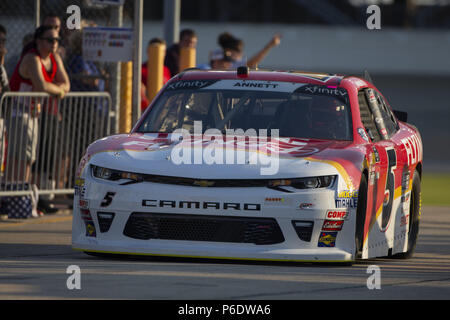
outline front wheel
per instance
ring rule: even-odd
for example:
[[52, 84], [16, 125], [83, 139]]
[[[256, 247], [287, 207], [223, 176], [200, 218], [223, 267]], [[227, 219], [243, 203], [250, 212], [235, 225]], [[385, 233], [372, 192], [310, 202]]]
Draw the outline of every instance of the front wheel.
[[356, 214], [355, 237], [355, 254], [354, 259], [361, 258], [363, 245], [364, 233], [364, 225], [366, 216], [367, 200], [368, 184], [366, 174], [362, 173], [360, 184], [358, 192], [357, 209]]
[[403, 259], [408, 259], [412, 257], [415, 249], [419, 231], [419, 225], [421, 206], [421, 183], [420, 176], [416, 170], [413, 177], [413, 182], [412, 186], [410, 203], [409, 218], [408, 244], [407, 251], [393, 255], [394, 258]]

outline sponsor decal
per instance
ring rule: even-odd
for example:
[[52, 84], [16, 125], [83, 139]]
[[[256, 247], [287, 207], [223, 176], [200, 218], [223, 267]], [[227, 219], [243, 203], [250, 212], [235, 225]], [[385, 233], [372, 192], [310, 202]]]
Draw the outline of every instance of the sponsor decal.
[[379, 173], [375, 171], [375, 168], [371, 169], [371, 170], [369, 174], [369, 185], [371, 185], [371, 186], [375, 184], [375, 182], [379, 177]]
[[338, 231], [342, 230], [342, 227], [344, 223], [344, 220], [325, 220], [323, 225], [322, 227], [322, 231]]
[[313, 208], [312, 207], [315, 205], [311, 203], [301, 203], [298, 208], [299, 209], [301, 210]]
[[191, 201], [160, 200], [144, 199], [141, 203], [143, 207], [155, 207], [164, 208], [166, 207], [171, 208], [204, 209], [231, 210], [257, 211], [261, 210], [261, 204], [249, 203], [213, 202]]
[[335, 247], [335, 245], [337, 234], [339, 232], [321, 232], [319, 237], [318, 246], [319, 247]]
[[402, 139], [401, 138], [401, 142], [404, 146], [406, 151], [407, 158], [407, 162], [408, 166], [416, 164], [416, 163], [422, 159], [422, 150], [420, 140], [417, 136], [418, 135], [412, 135], [412, 136]]
[[337, 198], [339, 199], [335, 199], [335, 204], [337, 208], [357, 208], [357, 199], [353, 198], [350, 199], [346, 198]]
[[182, 81], [176, 81], [167, 85], [166, 90], [174, 90], [193, 89], [199, 89], [204, 88], [216, 82], [218, 80], [186, 80]]
[[358, 134], [362, 137], [361, 138], [367, 142], [369, 142], [369, 136], [368, 138], [367, 134], [363, 128], [358, 128], [357, 130]]
[[88, 209], [89, 205], [89, 201], [84, 199], [80, 199], [79, 202], [79, 207], [84, 209]]
[[335, 204], [336, 208], [357, 208], [358, 191], [349, 191], [345, 190], [339, 192], [337, 197], [335, 200]]
[[307, 84], [303, 83], [299, 83], [285, 82], [275, 81], [253, 80], [246, 80], [219, 80], [215, 83], [211, 85], [206, 87], [205, 89], [210, 90], [224, 90], [228, 89], [250, 91], [263, 91], [286, 92], [294, 92], [298, 88]]
[[380, 157], [377, 149], [374, 145], [372, 148], [373, 148], [373, 152], [374, 158], [376, 163], [380, 162]]
[[74, 194], [75, 196], [79, 196], [80, 199], [82, 199], [85, 197], [86, 191], [85, 184], [85, 180], [83, 179], [76, 179], [75, 181], [74, 190]]
[[234, 84], [233, 87], [255, 88], [274, 89], [278, 87], [278, 84], [274, 83], [253, 82], [243, 81], [239, 81]]
[[80, 212], [81, 217], [85, 224], [86, 232], [86, 237], [96, 237], [96, 231], [94, 223], [89, 210], [87, 209], [81, 209]]
[[326, 214], [326, 219], [331, 220], [346, 220], [348, 217], [348, 211], [346, 210], [328, 210]]
[[401, 227], [405, 226], [409, 224], [409, 213], [405, 215], [402, 215], [400, 218], [400, 227]]
[[96, 232], [94, 224], [92, 221], [85, 221], [86, 229], [86, 236], [89, 237], [96, 237]]
[[402, 175], [402, 179], [401, 190], [402, 190], [401, 197], [401, 201], [402, 213], [406, 215], [409, 211], [410, 203], [410, 192], [408, 192], [410, 181], [410, 173], [408, 167], [409, 166], [404, 166]]
[[346, 102], [348, 98], [348, 94], [346, 89], [342, 88], [335, 87], [331, 87], [319, 85], [313, 85], [309, 84], [301, 87], [294, 91], [296, 92], [310, 94], [325, 95], [332, 96], [337, 98]]
[[342, 191], [338, 193], [338, 197], [341, 198], [357, 198], [358, 196], [358, 191]]
[[268, 202], [283, 202], [286, 200], [283, 198], [270, 198], [269, 197], [265, 198], [265, 201]]

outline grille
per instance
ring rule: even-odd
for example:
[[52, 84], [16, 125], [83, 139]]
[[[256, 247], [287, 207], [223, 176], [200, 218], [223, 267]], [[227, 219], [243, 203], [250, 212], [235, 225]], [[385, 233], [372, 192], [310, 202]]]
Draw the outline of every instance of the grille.
[[144, 181], [148, 182], [168, 184], [172, 184], [190, 186], [195, 186], [199, 187], [203, 186], [214, 187], [267, 187], [270, 180], [266, 179], [198, 179], [179, 177], [162, 176], [154, 175], [146, 174], [148, 175], [143, 175]]
[[259, 245], [269, 245], [283, 242], [284, 238], [280, 228], [275, 219], [267, 218], [239, 217], [231, 217], [196, 215], [172, 214], [146, 213], [140, 213], [136, 212], [131, 214], [127, 222], [123, 234], [131, 238], [144, 240], [155, 239], [223, 242], [246, 243], [253, 243]]
[[314, 223], [313, 221], [292, 221], [292, 225], [293, 225], [299, 238], [304, 241], [309, 242], [311, 241], [312, 234]]
[[105, 233], [103, 232], [108, 232], [112, 223], [115, 214], [112, 212], [97, 212], [97, 217], [99, 225], [100, 231], [100, 232]]

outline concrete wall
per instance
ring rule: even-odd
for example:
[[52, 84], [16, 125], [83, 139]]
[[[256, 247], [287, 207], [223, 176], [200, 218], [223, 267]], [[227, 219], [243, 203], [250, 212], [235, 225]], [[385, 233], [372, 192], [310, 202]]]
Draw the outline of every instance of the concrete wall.
[[[373, 73], [446, 75], [450, 74], [450, 30], [445, 31], [437, 30], [428, 31], [385, 29], [371, 31], [363, 27], [353, 28], [309, 26], [307, 25], [249, 24], [196, 23], [182, 22], [180, 28], [191, 27], [198, 33], [198, 63], [208, 62], [208, 53], [212, 50], [218, 48], [217, 37], [222, 31], [228, 31], [245, 41], [245, 53], [249, 58], [266, 44], [274, 33], [279, 32], [284, 35], [280, 46], [273, 49], [261, 64], [262, 68], [314, 70], [325, 72], [336, 72], [361, 74], [365, 68]], [[151, 37], [162, 37], [163, 31], [161, 22], [148, 22], [144, 23], [144, 36], [142, 41], [146, 44]]]

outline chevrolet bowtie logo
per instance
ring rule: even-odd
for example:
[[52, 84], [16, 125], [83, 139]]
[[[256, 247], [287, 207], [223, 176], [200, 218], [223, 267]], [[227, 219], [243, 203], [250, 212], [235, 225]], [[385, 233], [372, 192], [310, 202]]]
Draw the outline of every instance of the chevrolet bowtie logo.
[[194, 180], [194, 185], [196, 185], [202, 187], [210, 187], [214, 185], [214, 181], [202, 180], [196, 180], [195, 182]]

